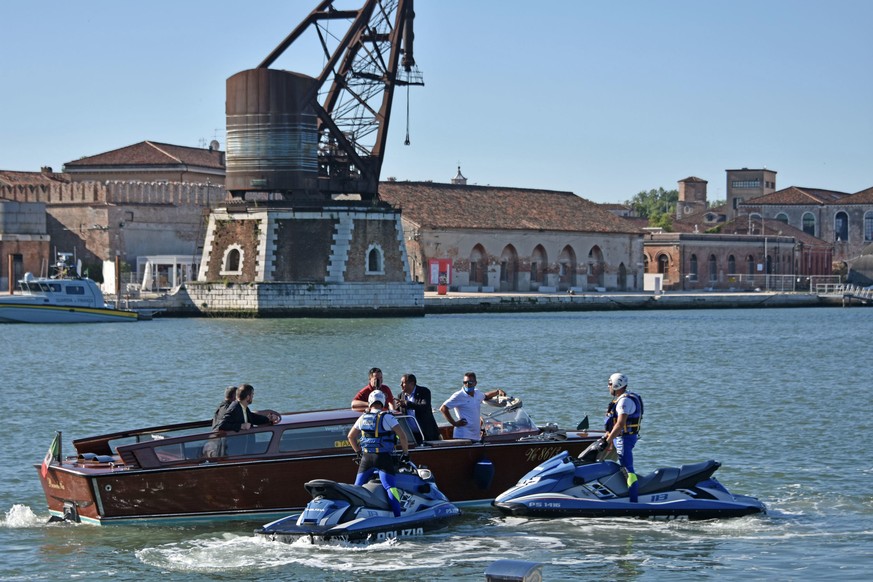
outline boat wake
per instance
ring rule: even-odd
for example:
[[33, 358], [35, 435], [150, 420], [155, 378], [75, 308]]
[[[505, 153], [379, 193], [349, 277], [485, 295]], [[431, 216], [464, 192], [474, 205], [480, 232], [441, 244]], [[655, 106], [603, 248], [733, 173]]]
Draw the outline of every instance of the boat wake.
[[22, 504], [14, 504], [10, 510], [6, 511], [5, 516], [0, 522], [0, 527], [14, 529], [23, 528], [45, 527], [48, 523], [48, 517], [36, 515], [29, 506]]
[[[136, 557], [144, 564], [176, 572], [211, 573], [236, 569], [263, 570], [292, 567], [338, 572], [370, 572], [378, 570], [416, 572], [416, 577], [428, 579], [428, 571], [437, 579], [446, 566], [446, 556], [465, 556], [465, 561], [470, 561], [470, 555], [480, 545], [486, 555], [492, 555], [493, 550], [509, 551], [518, 539], [505, 537], [500, 544], [486, 538], [441, 534], [430, 534], [421, 538], [397, 540], [366, 544], [337, 541], [317, 541], [313, 543], [305, 536], [291, 543], [278, 544], [260, 537], [235, 534], [212, 535], [212, 537], [169, 543], [141, 549], [135, 552]], [[538, 544], [547, 548], [554, 548], [557, 541], [552, 540]], [[416, 556], [414, 561], [409, 559], [410, 554]]]

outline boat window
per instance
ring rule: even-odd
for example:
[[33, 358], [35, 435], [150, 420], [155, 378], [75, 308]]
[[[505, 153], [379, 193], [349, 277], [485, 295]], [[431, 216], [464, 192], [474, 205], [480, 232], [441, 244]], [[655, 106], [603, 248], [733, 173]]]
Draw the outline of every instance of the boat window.
[[49, 283], [48, 286], [51, 292], [58, 293], [62, 292], [61, 291], [61, 285], [58, 283]]
[[208, 438], [164, 445], [154, 446], [154, 452], [160, 462], [165, 463], [195, 460], [200, 460], [206, 457], [218, 457], [252, 455], [262, 454], [267, 451], [273, 432], [255, 432], [217, 438]]
[[76, 285], [69, 285], [65, 288], [66, 294], [71, 295], [85, 295], [85, 291], [84, 286]]
[[44, 283], [38, 283], [39, 290], [42, 292], [51, 292], [51, 290], [48, 284]]
[[289, 428], [282, 433], [279, 448], [279, 452], [289, 452], [319, 449], [350, 448], [350, 444], [347, 438], [348, 433], [352, 427], [352, 424], [336, 425], [295, 428]]

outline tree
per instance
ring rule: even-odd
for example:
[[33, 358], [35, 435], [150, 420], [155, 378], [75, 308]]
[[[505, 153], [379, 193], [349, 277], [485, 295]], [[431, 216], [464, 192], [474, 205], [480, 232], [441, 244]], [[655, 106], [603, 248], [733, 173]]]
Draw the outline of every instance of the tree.
[[635, 211], [638, 216], [649, 219], [650, 226], [660, 227], [667, 231], [672, 230], [672, 220], [678, 200], [678, 190], [666, 190], [660, 188], [647, 191], [641, 191], [625, 203]]

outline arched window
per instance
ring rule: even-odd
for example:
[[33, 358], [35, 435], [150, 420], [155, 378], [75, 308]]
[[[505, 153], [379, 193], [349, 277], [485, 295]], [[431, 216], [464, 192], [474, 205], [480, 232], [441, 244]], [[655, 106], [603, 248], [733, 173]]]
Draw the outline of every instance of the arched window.
[[748, 274], [750, 275], [754, 275], [756, 270], [756, 266], [755, 261], [753, 255], [748, 255], [747, 258], [747, 266]]
[[690, 260], [690, 273], [689, 273], [691, 281], [698, 281], [698, 260], [696, 254], [692, 254]]
[[836, 242], [848, 242], [848, 234], [849, 224], [847, 212], [841, 211], [836, 213], [834, 220], [834, 236]]
[[816, 222], [815, 217], [813, 213], [808, 212], [803, 214], [802, 221], [802, 231], [810, 235], [815, 236], [816, 234]]
[[775, 220], [783, 223], [787, 225], [789, 221], [787, 214], [781, 212], [776, 215]]
[[220, 271], [220, 275], [241, 275], [244, 262], [244, 256], [242, 248], [239, 244], [231, 244], [225, 251], [222, 262], [222, 267]]
[[717, 265], [717, 260], [715, 255], [711, 254], [709, 258], [709, 282], [715, 282], [718, 280]]
[[867, 242], [873, 241], [873, 211], [867, 211], [864, 216], [864, 241]]
[[736, 263], [734, 255], [730, 255], [728, 259], [728, 271], [731, 275], [736, 273]]
[[658, 256], [658, 273], [666, 275], [668, 274], [669, 264], [669, 258], [667, 254], [662, 254]]
[[627, 270], [624, 263], [620, 263], [618, 270], [618, 289], [621, 291], [627, 291]]
[[384, 254], [379, 244], [371, 244], [367, 250], [366, 261], [366, 275], [384, 275]]

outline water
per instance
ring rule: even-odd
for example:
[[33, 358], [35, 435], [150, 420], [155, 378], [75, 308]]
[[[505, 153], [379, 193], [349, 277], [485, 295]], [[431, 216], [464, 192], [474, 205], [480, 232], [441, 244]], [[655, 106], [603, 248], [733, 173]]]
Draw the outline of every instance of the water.
[[[486, 567], [501, 558], [541, 562], [545, 580], [696, 580], [702, 577], [796, 580], [868, 578], [873, 562], [873, 453], [865, 446], [871, 432], [869, 349], [873, 310], [856, 308], [784, 309], [436, 316], [405, 319], [288, 320], [164, 319], [133, 324], [5, 326], [0, 365], [6, 387], [6, 414], [0, 428], [0, 579], [7, 580], [215, 580], [358, 580], [376, 575], [380, 580], [483, 580]], [[643, 435], [636, 451], [638, 471], [714, 458], [724, 463], [717, 476], [731, 491], [760, 497], [769, 507], [768, 516], [704, 522], [619, 520], [532, 520], [501, 516], [487, 508], [465, 511], [461, 520], [440, 533], [415, 540], [370, 545], [272, 544], [251, 536], [258, 522], [179, 527], [46, 525], [48, 514], [33, 465], [42, 459], [55, 430], [64, 430], [64, 454], [70, 453], [72, 438], [114, 430], [210, 417], [228, 384], [246, 381], [256, 386], [255, 405], [284, 411], [347, 405], [373, 365], [383, 368], [387, 385], [397, 389], [401, 373], [411, 371], [433, 391], [436, 405], [458, 387], [464, 371], [477, 371], [482, 389], [502, 388], [523, 399], [534, 420], [574, 426], [587, 413], [596, 424], [608, 401], [606, 378], [620, 369], [647, 401]]]

